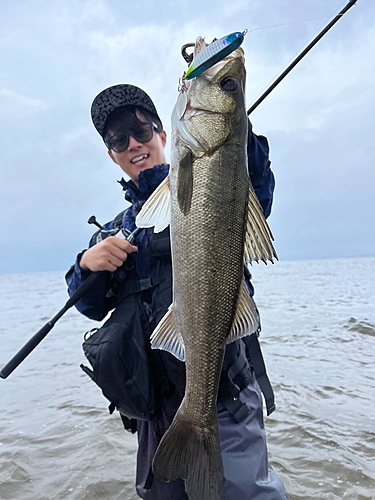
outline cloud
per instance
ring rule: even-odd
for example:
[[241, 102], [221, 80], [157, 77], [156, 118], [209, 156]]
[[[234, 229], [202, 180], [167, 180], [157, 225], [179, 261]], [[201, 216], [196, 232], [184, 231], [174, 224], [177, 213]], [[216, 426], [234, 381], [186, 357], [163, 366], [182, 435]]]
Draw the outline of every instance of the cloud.
[[38, 99], [34, 99], [17, 93], [8, 89], [2, 88], [0, 91], [0, 105], [2, 112], [3, 119], [5, 118], [9, 119], [15, 116], [20, 117], [27, 114], [42, 111], [48, 110], [48, 105], [42, 101]]
[[[178, 81], [186, 67], [179, 47], [201, 35], [210, 40], [230, 32], [279, 24], [284, 25], [248, 32], [243, 45], [246, 53], [248, 108], [316, 33], [342, 8], [342, 2], [320, 0], [280, 1], [267, 0], [220, 2], [213, 8], [211, 4], [193, 0], [188, 5], [182, 0], [152, 3], [141, 0], [132, 4], [115, 0], [32, 0], [28, 2], [0, 2], [0, 54], [2, 61], [0, 72], [0, 200], [0, 230], [2, 237], [1, 271], [23, 270], [63, 269], [74, 259], [75, 254], [86, 245], [92, 229], [85, 221], [94, 213], [103, 224], [123, 209], [124, 201], [120, 186], [116, 183], [122, 172], [110, 161], [100, 138], [91, 124], [90, 107], [94, 96], [104, 88], [121, 82], [139, 85], [152, 96], [166, 129], [170, 135], [170, 114], [177, 96]], [[375, 148], [373, 144], [374, 74], [375, 23], [370, 2], [359, 3], [346, 15], [266, 99], [251, 116], [255, 132], [268, 136], [277, 188], [271, 222], [278, 250], [284, 258], [335, 256], [345, 251], [354, 255], [375, 247], [374, 238], [365, 228], [372, 225]]]

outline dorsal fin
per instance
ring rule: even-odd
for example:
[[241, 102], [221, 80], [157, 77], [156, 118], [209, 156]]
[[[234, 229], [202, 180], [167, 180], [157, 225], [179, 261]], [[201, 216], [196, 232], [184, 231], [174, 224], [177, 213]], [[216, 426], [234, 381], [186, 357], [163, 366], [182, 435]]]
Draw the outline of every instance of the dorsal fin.
[[254, 261], [259, 262], [261, 259], [265, 264], [269, 259], [273, 264], [273, 258], [278, 259], [277, 255], [272, 242], [273, 240], [273, 236], [263, 213], [262, 208], [253, 188], [250, 183], [249, 189], [248, 204], [248, 209], [245, 240], [244, 253], [244, 259], [245, 263]]

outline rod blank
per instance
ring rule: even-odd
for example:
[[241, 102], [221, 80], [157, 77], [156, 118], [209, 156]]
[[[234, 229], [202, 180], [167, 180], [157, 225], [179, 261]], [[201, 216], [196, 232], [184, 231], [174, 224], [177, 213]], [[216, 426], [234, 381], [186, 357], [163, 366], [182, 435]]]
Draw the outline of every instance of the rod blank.
[[349, 2], [337, 15], [314, 39], [296, 58], [270, 86], [247, 111], [247, 115], [250, 115], [258, 106], [274, 89], [289, 73], [301, 60], [318, 42], [343, 16], [358, 0], [350, 0]]

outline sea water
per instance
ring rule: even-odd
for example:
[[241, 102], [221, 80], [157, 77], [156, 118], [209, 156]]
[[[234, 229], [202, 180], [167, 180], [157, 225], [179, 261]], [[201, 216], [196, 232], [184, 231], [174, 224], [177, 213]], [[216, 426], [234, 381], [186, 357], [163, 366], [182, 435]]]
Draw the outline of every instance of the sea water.
[[[283, 262], [265, 266], [261, 264], [252, 266], [255, 297], [262, 319], [261, 343], [269, 375], [275, 390], [277, 409], [270, 417], [265, 417], [270, 461], [284, 483], [291, 500], [375, 500], [375, 257], [368, 258]], [[44, 340], [6, 380], [0, 379], [0, 500], [77, 500], [114, 499], [133, 500], [137, 498], [134, 485], [137, 437], [124, 430], [118, 414], [108, 415], [107, 402], [98, 388], [78, 367], [85, 360], [81, 348], [83, 333], [98, 325], [72, 309], [64, 315]], [[63, 272], [0, 275], [0, 367], [6, 364], [28, 339], [61, 309], [67, 299]]]

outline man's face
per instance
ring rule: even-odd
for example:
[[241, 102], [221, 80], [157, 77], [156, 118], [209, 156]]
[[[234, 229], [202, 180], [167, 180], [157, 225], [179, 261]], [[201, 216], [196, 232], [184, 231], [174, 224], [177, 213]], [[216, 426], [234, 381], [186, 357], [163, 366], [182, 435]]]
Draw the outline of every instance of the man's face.
[[[124, 172], [129, 176], [134, 183], [138, 186], [138, 178], [141, 171], [154, 167], [156, 165], [166, 163], [164, 152], [164, 147], [166, 143], [166, 134], [164, 130], [160, 133], [154, 131], [152, 139], [150, 141], [143, 143], [139, 142], [132, 136], [129, 137], [129, 144], [126, 150], [119, 153], [109, 149], [108, 153], [112, 160], [121, 167]], [[136, 114], [138, 119], [143, 123], [147, 123], [147, 121], [140, 111], [136, 110]]]

